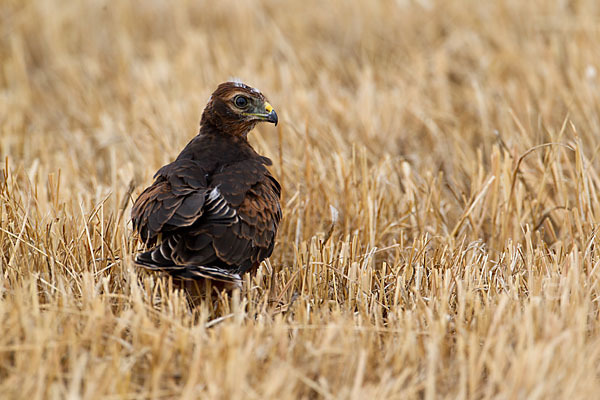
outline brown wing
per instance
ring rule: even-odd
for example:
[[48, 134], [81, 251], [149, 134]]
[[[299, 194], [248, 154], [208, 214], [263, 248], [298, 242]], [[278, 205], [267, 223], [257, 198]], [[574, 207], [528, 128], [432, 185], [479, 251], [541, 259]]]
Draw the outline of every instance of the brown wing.
[[221, 184], [223, 196], [236, 210], [239, 220], [232, 224], [231, 229], [215, 232], [213, 243], [216, 254], [222, 260], [231, 265], [238, 265], [241, 273], [257, 266], [264, 259], [272, 254], [278, 227], [282, 215], [279, 201], [280, 195], [280, 185], [262, 164], [256, 164], [253, 170], [247, 171], [246, 174], [253, 174], [252, 185], [245, 190], [228, 191], [228, 187], [238, 187], [236, 176], [238, 171], [228, 171], [217, 177]]
[[[213, 176], [199, 175], [180, 166], [167, 166], [160, 171], [154, 184], [139, 196], [132, 213], [135, 228], [144, 240], [151, 244], [155, 242], [158, 233], [162, 233], [162, 241], [154, 248], [136, 257], [138, 263], [149, 268], [166, 270], [175, 275], [185, 278], [239, 279], [239, 275], [257, 265], [272, 253], [281, 213], [279, 202], [280, 187], [264, 165], [265, 159], [259, 158], [236, 162], [220, 168]], [[206, 185], [202, 186], [202, 179], [206, 179]]]
[[139, 233], [143, 241], [148, 245], [154, 244], [159, 233], [167, 233], [185, 227], [189, 227], [202, 215], [208, 189], [204, 169], [199, 162], [192, 160], [178, 160], [160, 169], [155, 176], [155, 182], [140, 195], [134, 204], [132, 211], [132, 220], [134, 229]]

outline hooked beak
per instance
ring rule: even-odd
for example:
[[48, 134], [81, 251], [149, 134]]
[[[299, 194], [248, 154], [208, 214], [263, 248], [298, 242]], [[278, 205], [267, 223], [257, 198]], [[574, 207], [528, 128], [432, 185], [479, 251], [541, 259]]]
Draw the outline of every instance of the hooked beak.
[[265, 120], [274, 124], [276, 127], [278, 122], [278, 118], [277, 114], [271, 105], [267, 102], [265, 102], [265, 111], [267, 112]]
[[269, 103], [265, 101], [264, 106], [264, 112], [254, 113], [246, 113], [243, 115], [254, 117], [257, 119], [268, 122], [274, 123], [276, 127], [278, 122], [278, 118], [277, 114], [273, 108]]

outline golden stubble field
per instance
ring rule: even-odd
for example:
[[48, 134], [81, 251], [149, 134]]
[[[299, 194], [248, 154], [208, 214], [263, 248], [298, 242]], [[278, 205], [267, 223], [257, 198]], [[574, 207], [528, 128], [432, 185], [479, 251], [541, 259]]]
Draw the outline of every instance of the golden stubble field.
[[[0, 7], [0, 392], [5, 399], [270, 398], [432, 399], [437, 398], [563, 399], [594, 398], [600, 391], [600, 201], [600, 4], [595, 0], [567, 1], [274, 1], [37, 1], [1, 0]], [[235, 75], [264, 91], [280, 115], [280, 126], [259, 126], [251, 135], [251, 143], [274, 160], [273, 172], [282, 183], [284, 216], [274, 254], [254, 276], [247, 276], [243, 291], [213, 293], [194, 307], [179, 287], [167, 278], [137, 270], [130, 259], [137, 248], [129, 220], [131, 202], [161, 165], [171, 160], [197, 131], [200, 114], [215, 85]], [[331, 206], [340, 212], [333, 226]]]

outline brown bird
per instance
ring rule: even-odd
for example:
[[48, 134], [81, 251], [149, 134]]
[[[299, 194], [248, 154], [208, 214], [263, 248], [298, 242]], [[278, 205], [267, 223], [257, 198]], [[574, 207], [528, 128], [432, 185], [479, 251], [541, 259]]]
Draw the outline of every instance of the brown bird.
[[265, 121], [278, 124], [277, 114], [261, 92], [240, 82], [227, 82], [219, 85], [212, 95], [202, 114], [199, 134], [192, 139], [173, 162], [160, 168], [154, 177], [154, 183], [143, 191], [135, 202], [132, 211], [133, 227], [148, 248], [136, 256], [135, 262], [142, 267], [166, 272], [183, 279], [209, 279], [238, 283], [243, 273], [257, 268], [260, 262], [272, 254], [278, 227], [282, 215], [280, 205], [280, 185], [266, 167], [273, 164], [270, 159], [259, 155], [248, 142], [247, 135], [258, 122]]

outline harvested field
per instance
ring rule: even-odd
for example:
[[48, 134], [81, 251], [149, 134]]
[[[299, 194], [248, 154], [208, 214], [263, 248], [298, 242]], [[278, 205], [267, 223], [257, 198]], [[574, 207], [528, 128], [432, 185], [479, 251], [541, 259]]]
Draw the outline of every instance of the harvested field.
[[[600, 394], [600, 173], [600, 3], [594, 0], [412, 1], [205, 1], [3, 0], [0, 6], [0, 392], [5, 399], [198, 399], [395, 399], [590, 399]], [[253, 275], [246, 275], [243, 290], [212, 292], [194, 305], [184, 290], [167, 277], [139, 270], [131, 260], [139, 245], [129, 223], [132, 200], [152, 181], [153, 172], [172, 159], [197, 132], [202, 109], [217, 84], [233, 76], [263, 90], [279, 114], [279, 126], [260, 125], [248, 136], [255, 148], [273, 160], [272, 171], [282, 184], [283, 218], [273, 256]]]

